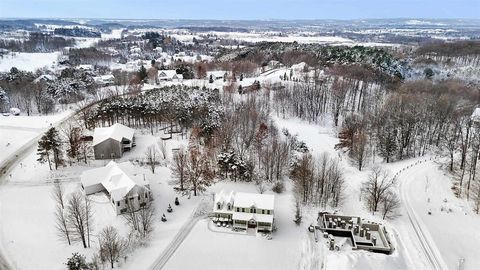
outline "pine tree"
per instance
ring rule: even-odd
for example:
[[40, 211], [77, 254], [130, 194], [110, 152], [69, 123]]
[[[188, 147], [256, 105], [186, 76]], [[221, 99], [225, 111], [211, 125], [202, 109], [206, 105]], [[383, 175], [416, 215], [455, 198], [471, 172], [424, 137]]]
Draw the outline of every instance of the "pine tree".
[[39, 141], [38, 144], [37, 154], [40, 156], [37, 160], [41, 163], [48, 162], [50, 170], [52, 170], [51, 163], [51, 159], [52, 157], [55, 164], [55, 169], [59, 169], [57, 167], [64, 164], [63, 155], [61, 148], [61, 142], [59, 134], [57, 130], [52, 127], [45, 133]]
[[66, 264], [68, 269], [69, 270], [86, 270], [90, 269], [86, 262], [85, 256], [78, 253], [73, 253], [71, 258], [69, 258]]
[[209, 83], [213, 83], [214, 82], [213, 77], [212, 73], [211, 75], [210, 73], [209, 79]]
[[144, 81], [148, 76], [148, 74], [146, 68], [142, 65], [139, 70], [137, 75], [140, 80], [140, 81]]

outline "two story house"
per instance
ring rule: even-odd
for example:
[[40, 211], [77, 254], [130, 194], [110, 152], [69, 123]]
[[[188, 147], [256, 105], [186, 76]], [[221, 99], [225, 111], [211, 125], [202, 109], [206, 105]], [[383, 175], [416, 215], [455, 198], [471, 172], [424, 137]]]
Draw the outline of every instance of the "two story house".
[[274, 220], [274, 195], [247, 193], [239, 192], [235, 193], [231, 192], [227, 194], [222, 191], [215, 196], [213, 215], [221, 221], [232, 222], [233, 228], [240, 229], [254, 228], [258, 231], [263, 231], [270, 232], [273, 230]]

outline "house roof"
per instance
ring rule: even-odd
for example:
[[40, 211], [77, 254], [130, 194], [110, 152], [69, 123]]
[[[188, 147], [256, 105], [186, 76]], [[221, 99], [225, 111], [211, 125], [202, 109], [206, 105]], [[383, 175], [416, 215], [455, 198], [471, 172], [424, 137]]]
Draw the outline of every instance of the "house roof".
[[480, 108], [476, 108], [473, 113], [471, 117], [471, 119], [475, 122], [480, 122]]
[[249, 208], [253, 207], [261, 209], [273, 210], [274, 208], [274, 195], [247, 193], [246, 193], [239, 192], [235, 194], [234, 202], [234, 206], [237, 207], [242, 207]]
[[177, 75], [176, 70], [160, 70], [158, 76], [161, 78], [174, 78], [175, 75]]
[[209, 76], [211, 75], [215, 78], [223, 77], [224, 76], [226, 72], [224, 71], [209, 71], [211, 72], [207, 72], [207, 78], [211, 77]]
[[235, 220], [240, 220], [247, 221], [247, 222], [253, 219], [254, 220], [257, 222], [273, 223], [273, 215], [262, 214], [248, 213], [238, 212], [234, 212], [232, 216], [232, 219]]
[[134, 129], [132, 129], [124, 125], [117, 123], [109, 127], [101, 128], [95, 128], [93, 138], [93, 146], [94, 146], [110, 138], [120, 142], [123, 138], [125, 138], [131, 140], [133, 139], [134, 131]]
[[[222, 190], [219, 193], [215, 194], [214, 201], [214, 210], [215, 212], [219, 212], [232, 211], [232, 210], [228, 210], [228, 206], [227, 208], [228, 203], [230, 203], [233, 210], [234, 199], [234, 195], [236, 194], [232, 191], [229, 193], [227, 193]], [[219, 202], [221, 206], [219, 210], [218, 207], [218, 206]]]
[[129, 194], [134, 195], [139, 189], [139, 187], [143, 187], [149, 184], [148, 180], [144, 179], [145, 176], [135, 173], [134, 166], [129, 162], [117, 163], [111, 160], [105, 167], [97, 168], [83, 172], [81, 176], [81, 181], [83, 186], [86, 187], [94, 185], [102, 184], [104, 187], [115, 201], [121, 200]]

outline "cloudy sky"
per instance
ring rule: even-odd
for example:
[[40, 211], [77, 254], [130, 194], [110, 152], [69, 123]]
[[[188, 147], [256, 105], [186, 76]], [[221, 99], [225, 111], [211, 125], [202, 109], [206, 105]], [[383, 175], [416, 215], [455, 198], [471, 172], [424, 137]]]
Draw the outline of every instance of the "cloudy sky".
[[207, 0], [68, 0], [0, 0], [0, 17], [7, 18], [29, 17], [34, 18], [109, 18], [136, 19], [345, 19], [368, 18], [469, 18], [480, 19], [480, 0]]

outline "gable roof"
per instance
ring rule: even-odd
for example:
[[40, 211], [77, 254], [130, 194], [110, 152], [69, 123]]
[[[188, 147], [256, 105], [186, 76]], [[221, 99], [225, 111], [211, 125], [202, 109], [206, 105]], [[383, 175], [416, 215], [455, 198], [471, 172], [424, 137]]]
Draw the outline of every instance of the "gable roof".
[[101, 128], [95, 128], [93, 138], [93, 146], [94, 146], [110, 138], [120, 142], [123, 138], [125, 138], [132, 141], [134, 133], [134, 129], [132, 129], [124, 125], [117, 123], [109, 127]]
[[232, 191], [229, 193], [225, 193], [222, 189], [219, 193], [215, 194], [215, 205], [219, 203], [223, 205], [225, 204], [231, 203], [233, 206], [234, 196], [234, 192]]
[[248, 208], [253, 207], [261, 209], [273, 210], [274, 208], [274, 195], [263, 194], [245, 193], [239, 192], [235, 194], [234, 202], [234, 206], [237, 207], [243, 207]]
[[158, 76], [161, 78], [173, 78], [177, 75], [176, 70], [159, 70]]
[[81, 182], [84, 187], [101, 184], [108, 192], [110, 194], [111, 198], [117, 201], [124, 199], [127, 194], [135, 195], [134, 193], [139, 191], [139, 187], [144, 187], [149, 184], [148, 180], [144, 179], [145, 176], [135, 173], [134, 166], [129, 162], [117, 163], [111, 160], [105, 167], [97, 168], [83, 172], [81, 176]]

